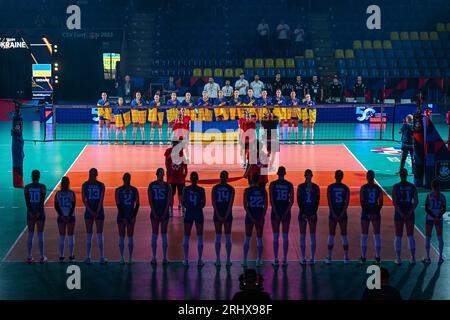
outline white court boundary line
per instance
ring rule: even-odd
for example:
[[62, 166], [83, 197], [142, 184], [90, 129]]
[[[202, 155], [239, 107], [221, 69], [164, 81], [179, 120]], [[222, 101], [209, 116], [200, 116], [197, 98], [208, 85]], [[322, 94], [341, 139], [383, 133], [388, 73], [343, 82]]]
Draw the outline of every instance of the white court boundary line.
[[[348, 147], [344, 144], [342, 144], [349, 153], [359, 164], [366, 172], [368, 171], [367, 169], [359, 160]], [[386, 191], [379, 182], [375, 179], [375, 181], [382, 190], [388, 197], [392, 202], [392, 198], [390, 194], [386, 192]], [[425, 241], [426, 239], [426, 237], [422, 231], [418, 228], [416, 224], [414, 224], [415, 230], [422, 236]], [[437, 248], [431, 243], [430, 244], [433, 249], [434, 249], [436, 254], [440, 253], [439, 252]]]
[[[46, 198], [44, 202], [44, 207], [47, 202], [56, 190], [60, 184], [62, 177], [67, 175], [68, 173], [81, 156], [84, 152], [87, 146], [86, 144], [79, 153], [75, 159], [66, 171], [61, 177], [58, 181], [53, 189]], [[5, 255], [2, 259], [1, 262], [5, 262], [8, 257], [16, 246], [19, 241], [24, 234], [27, 230], [27, 225], [26, 225]]]

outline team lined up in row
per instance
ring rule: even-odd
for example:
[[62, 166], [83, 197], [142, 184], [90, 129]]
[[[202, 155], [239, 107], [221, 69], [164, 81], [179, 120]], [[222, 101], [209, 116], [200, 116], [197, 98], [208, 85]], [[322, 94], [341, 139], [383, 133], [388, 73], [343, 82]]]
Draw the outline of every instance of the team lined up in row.
[[296, 98], [296, 93], [292, 90], [289, 101], [285, 99], [280, 90], [276, 90], [276, 96], [272, 98], [268, 97], [266, 89], [262, 91], [262, 96], [258, 99], [253, 96], [253, 89], [249, 88], [247, 96], [243, 99], [239, 95], [239, 90], [234, 90], [234, 97], [230, 100], [224, 97], [223, 91], [219, 91], [217, 99], [210, 99], [207, 91], [203, 91], [202, 96], [195, 104], [190, 93], [186, 93], [185, 98], [181, 103], [175, 93], [171, 93], [171, 98], [163, 106], [159, 95], [155, 95], [153, 100], [147, 105], [143, 99], [141, 93], [137, 92], [129, 107], [125, 106], [123, 97], [118, 98], [117, 105], [113, 106], [109, 100], [106, 92], [102, 92], [102, 98], [97, 102], [99, 121], [99, 140], [103, 141], [103, 127], [106, 126], [107, 140], [110, 139], [111, 122], [114, 118], [116, 130], [116, 143], [117, 145], [121, 131], [126, 144], [126, 126], [133, 124], [133, 143], [135, 143], [137, 134], [137, 128], [140, 128], [141, 138], [143, 145], [145, 142], [145, 124], [150, 121], [151, 125], [150, 141], [154, 140], [155, 128], [158, 128], [159, 140], [162, 145], [162, 125], [165, 118], [168, 124], [167, 142], [172, 140], [174, 130], [178, 123], [185, 129], [189, 130], [189, 121], [213, 121], [213, 111], [207, 107], [214, 108], [215, 121], [242, 119], [247, 112], [252, 118], [261, 120], [267, 117], [274, 117], [280, 121], [280, 126], [286, 127], [281, 132], [281, 139], [290, 137], [292, 131], [298, 140], [298, 122], [303, 121], [303, 136], [304, 140], [309, 126], [311, 138], [314, 138], [314, 126], [317, 116], [315, 103], [307, 93], [304, 102]]
[[[288, 236], [291, 217], [291, 210], [294, 203], [294, 185], [285, 179], [286, 170], [283, 166], [278, 168], [278, 179], [270, 183], [268, 193], [257, 173], [252, 176], [250, 186], [245, 189], [243, 205], [245, 212], [245, 239], [243, 245], [243, 265], [247, 266], [247, 258], [252, 232], [255, 227], [257, 238], [257, 265], [262, 265], [263, 241], [263, 228], [269, 202], [271, 207], [271, 219], [273, 235], [274, 266], [278, 265], [279, 232], [281, 227], [283, 246], [283, 256], [282, 265], [287, 267], [287, 256], [289, 244]], [[396, 263], [401, 264], [402, 233], [405, 226], [411, 254], [410, 263], [415, 264], [414, 211], [418, 204], [417, 190], [413, 184], [407, 181], [407, 170], [402, 168], [400, 175], [402, 180], [393, 187], [393, 202], [395, 209], [395, 223], [396, 235], [395, 239]], [[160, 168], [156, 172], [157, 179], [148, 186], [148, 198], [151, 209], [152, 237], [151, 241], [152, 255], [152, 264], [156, 264], [157, 238], [160, 230], [162, 240], [163, 264], [167, 264], [169, 208], [173, 207], [173, 196], [175, 192], [170, 183], [164, 181], [164, 169]], [[97, 179], [98, 171], [94, 168], [89, 171], [89, 179], [82, 185], [82, 198], [85, 208], [84, 218], [86, 227], [86, 263], [91, 263], [91, 247], [94, 222], [100, 255], [100, 263], [106, 263], [103, 246], [103, 224], [105, 217], [103, 203], [105, 192], [105, 185]], [[190, 175], [191, 184], [182, 189], [181, 203], [183, 207], [185, 232], [183, 243], [184, 257], [184, 265], [189, 266], [189, 244], [192, 227], [195, 223], [197, 235], [198, 266], [202, 266], [204, 209], [206, 202], [205, 189], [198, 185], [199, 175], [193, 171]], [[302, 257], [300, 264], [306, 264], [306, 229], [309, 224], [311, 253], [310, 264], [315, 264], [317, 214], [320, 198], [320, 187], [312, 182], [313, 174], [308, 168], [305, 172], [305, 182], [300, 184], [297, 189], [298, 221], [300, 229], [299, 244]], [[375, 261], [380, 263], [381, 243], [380, 231], [381, 211], [383, 204], [383, 191], [375, 182], [374, 172], [370, 170], [367, 173], [367, 183], [360, 188], [361, 220], [361, 255], [360, 262], [365, 263], [367, 247], [369, 225], [373, 226], [376, 256]], [[231, 235], [235, 190], [228, 182], [228, 173], [224, 170], [220, 174], [220, 182], [212, 188], [212, 205], [214, 210], [216, 265], [220, 265], [221, 235], [224, 230], [226, 249], [226, 265], [231, 266]], [[131, 185], [131, 175], [127, 172], [123, 177], [123, 185], [115, 190], [115, 199], [118, 211], [117, 218], [121, 262], [125, 264], [124, 255], [125, 236], [128, 236], [129, 263], [133, 263], [134, 227], [140, 204], [138, 189]], [[350, 193], [349, 187], [342, 183], [344, 173], [338, 169], [335, 174], [336, 182], [328, 186], [327, 193], [329, 212], [329, 227], [327, 264], [331, 262], [336, 226], [340, 226], [345, 263], [349, 263], [347, 231], [347, 209], [349, 205]], [[33, 262], [32, 247], [34, 232], [37, 226], [41, 262], [46, 262], [43, 233], [45, 221], [44, 200], [46, 193], [46, 186], [39, 183], [40, 173], [36, 169], [32, 174], [33, 182], [25, 187], [25, 196], [27, 208], [28, 234], [28, 263]], [[69, 249], [69, 259], [74, 261], [74, 236], [76, 197], [70, 186], [69, 177], [62, 177], [61, 189], [56, 193], [54, 206], [58, 214], [60, 261], [64, 261], [65, 238], [67, 234]], [[430, 243], [433, 226], [436, 230], [439, 246], [439, 262], [443, 262], [443, 241], [442, 237], [443, 215], [446, 210], [446, 198], [440, 191], [438, 181], [433, 181], [431, 193], [427, 196], [425, 205], [426, 217], [426, 256], [423, 263], [430, 263]]]

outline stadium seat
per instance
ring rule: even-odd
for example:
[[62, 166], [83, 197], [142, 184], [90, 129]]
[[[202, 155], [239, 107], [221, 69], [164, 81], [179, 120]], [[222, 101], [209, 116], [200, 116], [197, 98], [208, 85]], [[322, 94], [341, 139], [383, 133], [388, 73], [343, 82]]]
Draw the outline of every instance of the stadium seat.
[[339, 75], [339, 77], [343, 78], [348, 76], [347, 70], [345, 69], [340, 69], [338, 73]]
[[427, 60], [423, 59], [419, 59], [418, 62], [418, 64], [419, 68], [423, 69], [428, 68], [428, 64]]
[[418, 41], [419, 39], [419, 33], [415, 31], [411, 31], [410, 34], [410, 40], [413, 41]]
[[345, 58], [349, 59], [353, 59], [354, 57], [354, 53], [352, 49], [346, 49], [345, 52]]
[[362, 49], [362, 44], [360, 40], [354, 40], [353, 43], [353, 49]]
[[396, 68], [398, 67], [397, 63], [394, 58], [390, 59], [389, 59], [386, 61], [389, 68]]
[[400, 32], [400, 40], [409, 40], [409, 33], [407, 32]]
[[308, 59], [313, 59], [314, 57], [314, 51], [310, 49], [306, 49], [305, 52], [305, 58]]
[[387, 59], [391, 59], [394, 58], [394, 53], [392, 49], [387, 49], [389, 50], [384, 50], [384, 54]]
[[440, 32], [444, 32], [446, 31], [445, 24], [443, 23], [437, 23], [436, 28], [437, 31]]
[[403, 49], [407, 49], [408, 50], [412, 49], [412, 44], [410, 40], [404, 40], [403, 42], [402, 40], [402, 45]]
[[351, 68], [353, 69], [349, 69], [348, 74], [348, 76], [352, 78], [356, 78], [359, 74], [358, 70]]
[[368, 40], [364, 40], [363, 43], [363, 48], [367, 50], [368, 49], [372, 49], [372, 41]]
[[374, 78], [378, 78], [379, 76], [379, 74], [378, 69], [370, 69], [369, 72], [369, 77]]
[[429, 40], [429, 37], [428, 32], [426, 32], [422, 31], [421, 33], [420, 31], [420, 40], [424, 41]]
[[384, 52], [383, 50], [376, 50], [374, 51], [375, 55], [375, 58], [380, 59], [381, 59], [385, 57]]
[[390, 35], [390, 39], [393, 40], [400, 40], [399, 33], [397, 32], [391, 32]]
[[196, 67], [193, 71], [193, 77], [202, 77], [202, 73], [201, 69], [197, 68]]
[[407, 66], [410, 68], [417, 68], [418, 66], [417, 61], [414, 59], [407, 59]]
[[244, 64], [244, 68], [249, 69], [249, 68], [253, 68], [254, 66], [253, 59], [251, 59], [247, 58], [246, 60], [245, 58]]
[[234, 75], [235, 77], [239, 77], [242, 72], [243, 74], [243, 69], [241, 68], [237, 68], [235, 69], [234, 70]]
[[394, 77], [399, 77], [400, 75], [400, 73], [398, 69], [391, 69], [391, 76]]
[[411, 42], [413, 49], [421, 48], [422, 47], [422, 43], [424, 43], [424, 41], [411, 41]]
[[414, 51], [410, 50], [405, 50], [405, 54], [406, 58], [414, 58], [415, 54], [414, 56]]
[[447, 68], [449, 64], [448, 63], [447, 59], [440, 59], [438, 63], [440, 69], [441, 68]]
[[360, 68], [366, 67], [367, 65], [366, 60], [362, 59], [358, 59], [360, 60], [357, 60], [357, 66]]
[[369, 77], [369, 74], [368, 69], [364, 69], [366, 68], [362, 69], [361, 70], [361, 76], [365, 78]]
[[379, 59], [377, 62], [377, 66], [380, 68], [385, 69], [388, 67], [387, 63], [385, 59]]
[[307, 59], [306, 62], [307, 67], [310, 68], [315, 68], [315, 60], [313, 59]]
[[336, 59], [336, 64], [338, 67], [339, 68], [345, 68], [345, 60], [343, 59]]
[[214, 69], [214, 77], [223, 77], [223, 70], [219, 68], [215, 68], [217, 69]]
[[424, 53], [425, 53], [425, 58], [429, 59], [434, 58], [434, 51], [431, 49], [426, 49]]
[[360, 49], [356, 50], [354, 50], [355, 57], [359, 59], [363, 59], [365, 58], [364, 53], [364, 51]]
[[284, 59], [278, 58], [275, 61], [275, 67], [278, 68], [285, 68], [285, 66]]
[[407, 61], [404, 59], [399, 59], [397, 63], [400, 68], [407, 68]]
[[398, 49], [402, 49], [402, 42], [399, 40], [395, 40], [391, 42], [393, 49], [398, 50]]
[[285, 64], [286, 68], [291, 68], [291, 69], [295, 68], [295, 60], [291, 58], [287, 58], [285, 61]]
[[212, 69], [210, 68], [206, 68], [204, 69], [203, 70], [203, 77], [212, 77], [213, 75]]
[[256, 59], [254, 61], [254, 67], [257, 68], [264, 68], [264, 60], [260, 58]]
[[291, 68], [287, 68], [289, 69], [286, 69], [286, 73], [287, 77], [294, 77], [296, 76], [296, 72], [295, 69]]
[[416, 50], [415, 51], [415, 57], [423, 59], [421, 58], [425, 58], [425, 53], [423, 49], [418, 49]]
[[248, 69], [245, 69], [244, 72], [246, 78], [249, 79], [253, 78], [255, 74], [255, 70], [252, 68]]
[[446, 31], [449, 32], [450, 32], [450, 23], [449, 21], [446, 25]]
[[266, 76], [271, 78], [275, 76], [275, 69], [273, 68], [269, 68], [267, 69], [266, 67]]
[[346, 59], [346, 67], [349, 68], [355, 68], [356, 66], [356, 61], [353, 59]]
[[377, 66], [376, 60], [374, 59], [369, 59], [367, 63], [368, 63], [368, 67], [371, 68], [376, 68]]
[[428, 66], [433, 69], [434, 68], [438, 68], [438, 63], [436, 59], [432, 58], [433, 59], [429, 59], [428, 62]]
[[335, 52], [335, 58], [338, 59], [343, 59], [344, 57], [344, 51], [341, 49], [336, 49]]
[[378, 50], [383, 49], [382, 42], [379, 40], [374, 40], [373, 43], [373, 49]]
[[266, 75], [266, 70], [263, 68], [257, 68], [259, 69], [255, 69], [255, 76], [256, 74], [259, 75], [261, 77], [265, 77]]
[[383, 40], [383, 49], [392, 49], [392, 44], [390, 40]]
[[274, 65], [274, 60], [270, 58], [266, 58], [268, 59], [265, 59], [265, 68], [272, 68], [276, 67]]
[[439, 69], [437, 68], [433, 68], [429, 71], [431, 71], [431, 75], [429, 76], [434, 77], [441, 77], [441, 73]]
[[429, 36], [430, 40], [436, 41], [434, 40], [439, 40], [439, 37], [437, 32], [433, 31], [432, 33], [431, 31]]
[[224, 74], [226, 78], [229, 78], [234, 77], [234, 74], [233, 69], [229, 68], [226, 68]]
[[409, 69], [401, 69], [400, 74], [401, 77], [409, 77], [410, 75]]
[[277, 72], [280, 73], [281, 77], [286, 77], [286, 71], [283, 67], [282, 69], [278, 69]]
[[365, 53], [365, 57], [369, 59], [374, 59], [375, 57], [374, 50], [370, 49], [364, 51]]
[[305, 60], [302, 58], [296, 58], [295, 60], [296, 68], [303, 68], [304, 70], [305, 66]]
[[306, 70], [306, 75], [307, 77], [311, 77], [315, 75], [317, 75], [317, 73], [315, 69], [314, 68], [310, 68]]

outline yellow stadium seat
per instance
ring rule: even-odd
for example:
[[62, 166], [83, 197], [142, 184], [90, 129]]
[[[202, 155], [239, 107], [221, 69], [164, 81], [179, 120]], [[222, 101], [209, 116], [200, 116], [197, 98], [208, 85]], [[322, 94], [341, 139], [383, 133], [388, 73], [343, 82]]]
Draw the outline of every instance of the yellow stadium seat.
[[202, 73], [201, 69], [197, 68], [193, 70], [193, 77], [202, 77]]
[[285, 62], [286, 69], [287, 68], [295, 68], [295, 60], [291, 58], [287, 58]]
[[390, 40], [384, 40], [383, 43], [383, 49], [392, 49], [392, 44]]
[[390, 39], [393, 40], [400, 40], [399, 33], [397, 32], [391, 32], [390, 35]]
[[265, 60], [265, 68], [274, 68], [274, 60], [270, 58], [266, 59]]
[[213, 75], [212, 69], [210, 68], [206, 68], [204, 69], [203, 70], [203, 77], [212, 77]]
[[443, 23], [437, 23], [436, 28], [437, 31], [440, 32], [445, 32], [446, 30], [445, 24]]
[[217, 69], [214, 69], [214, 77], [223, 77], [223, 70], [219, 68], [215, 68]]
[[335, 58], [338, 59], [344, 59], [344, 51], [341, 49], [336, 49], [335, 52]]
[[229, 78], [234, 77], [234, 70], [230, 68], [226, 68], [228, 69], [225, 69], [225, 77]]
[[400, 35], [400, 40], [409, 40], [409, 33], [407, 32], [401, 32]]
[[420, 32], [420, 40], [427, 41], [425, 40], [429, 40], [429, 37], [428, 32]]
[[363, 48], [366, 49], [372, 49], [372, 42], [369, 40], [364, 40], [363, 43]]
[[314, 51], [310, 49], [306, 49], [305, 52], [305, 58], [308, 59], [313, 59], [314, 57]]
[[285, 66], [284, 59], [278, 58], [275, 61], [275, 67], [278, 68], [285, 68]]
[[260, 59], [255, 59], [254, 64], [255, 68], [264, 68], [264, 60], [259, 58]]
[[345, 52], [345, 58], [349, 59], [353, 59], [354, 57], [354, 53], [352, 49], [346, 49]]
[[437, 32], [433, 31], [434, 32], [430, 32], [430, 40], [439, 40], [439, 37]]
[[354, 40], [353, 43], [353, 49], [362, 49], [362, 44], [360, 40]]
[[381, 40], [374, 40], [373, 43], [373, 49], [383, 49]]
[[244, 67], [247, 68], [253, 68], [254, 66], [253, 59], [245, 59], [244, 63]]
[[450, 22], [446, 24], [446, 31], [449, 32], [450, 32]]
[[239, 77], [240, 75], [240, 74], [244, 72], [242, 68], [236, 68], [234, 71], [234, 73], [235, 77]]
[[415, 41], [419, 40], [419, 36], [418, 32], [413, 31], [411, 32], [410, 33], [410, 40]]

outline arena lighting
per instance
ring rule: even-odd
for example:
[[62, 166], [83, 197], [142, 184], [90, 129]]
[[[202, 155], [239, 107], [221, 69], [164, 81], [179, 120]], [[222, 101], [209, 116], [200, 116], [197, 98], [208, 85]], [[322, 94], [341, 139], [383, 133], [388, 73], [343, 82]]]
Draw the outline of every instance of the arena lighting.
[[59, 76], [57, 74], [55, 77], [55, 80], [59, 79]]
[[59, 80], [57, 79], [55, 79], [55, 84], [58, 84], [59, 82]]
[[54, 66], [57, 67], [60, 65], [56, 62], [55, 64], [54, 62]]

